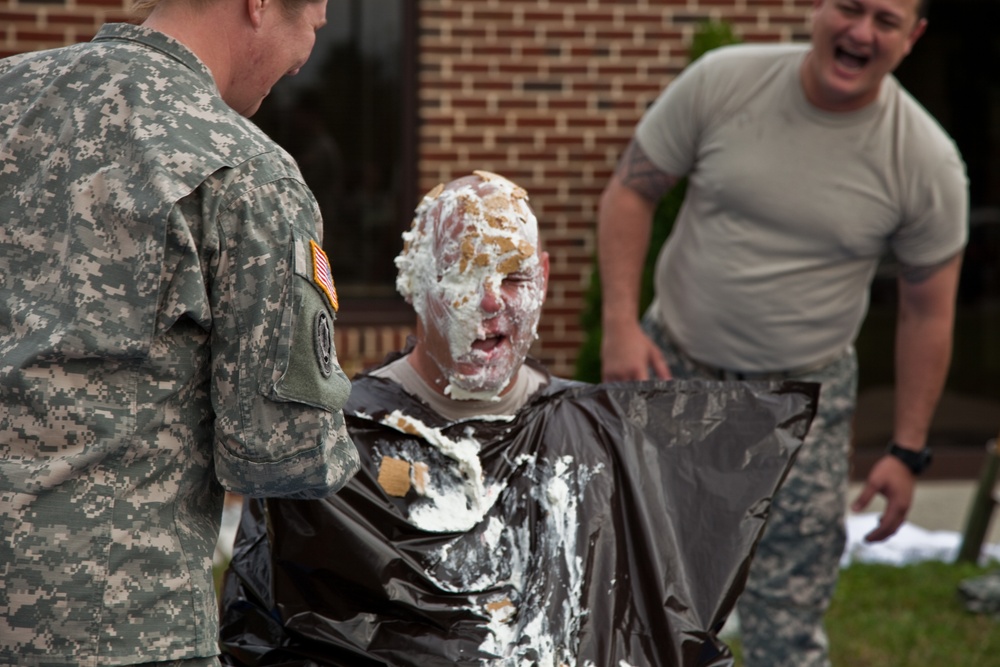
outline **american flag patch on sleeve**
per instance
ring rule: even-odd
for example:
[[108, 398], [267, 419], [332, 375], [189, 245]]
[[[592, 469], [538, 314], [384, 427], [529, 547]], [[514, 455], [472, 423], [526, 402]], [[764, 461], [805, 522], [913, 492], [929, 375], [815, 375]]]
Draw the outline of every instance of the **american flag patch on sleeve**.
[[318, 244], [310, 239], [310, 247], [312, 252], [313, 268], [313, 278], [314, 282], [327, 297], [335, 312], [339, 307], [338, 299], [331, 271], [330, 263], [326, 254]]

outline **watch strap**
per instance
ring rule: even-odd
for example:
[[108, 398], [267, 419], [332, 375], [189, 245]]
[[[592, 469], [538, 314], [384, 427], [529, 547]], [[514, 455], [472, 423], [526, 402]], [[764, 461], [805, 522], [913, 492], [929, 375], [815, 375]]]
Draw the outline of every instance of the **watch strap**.
[[932, 461], [932, 455], [930, 447], [925, 447], [921, 450], [917, 451], [903, 447], [895, 442], [890, 442], [887, 447], [886, 453], [898, 459], [906, 465], [914, 475], [919, 475], [928, 468]]

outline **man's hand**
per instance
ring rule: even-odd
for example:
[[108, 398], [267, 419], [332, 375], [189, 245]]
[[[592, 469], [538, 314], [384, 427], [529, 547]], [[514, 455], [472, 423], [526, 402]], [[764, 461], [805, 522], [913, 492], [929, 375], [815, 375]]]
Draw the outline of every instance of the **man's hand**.
[[602, 379], [606, 381], [637, 380], [649, 379], [650, 367], [657, 378], [668, 379], [670, 375], [660, 350], [642, 331], [638, 321], [640, 285], [644, 260], [647, 253], [653, 214], [658, 201], [677, 181], [676, 177], [663, 173], [646, 156], [634, 138], [624, 153], [616, 171], [602, 195], [598, 215], [598, 256], [603, 295]]
[[907, 466], [893, 456], [886, 455], [880, 458], [874, 465], [867, 478], [866, 484], [858, 497], [851, 505], [851, 510], [855, 512], [863, 512], [877, 492], [886, 498], [886, 507], [880, 519], [878, 526], [864, 537], [865, 542], [875, 542], [882, 541], [895, 534], [904, 521], [911, 507], [916, 479]]
[[669, 369], [658, 346], [643, 332], [637, 321], [629, 325], [623, 324], [611, 329], [605, 329], [602, 335], [602, 380], [607, 382], [650, 379], [650, 368], [657, 379], [671, 379]]

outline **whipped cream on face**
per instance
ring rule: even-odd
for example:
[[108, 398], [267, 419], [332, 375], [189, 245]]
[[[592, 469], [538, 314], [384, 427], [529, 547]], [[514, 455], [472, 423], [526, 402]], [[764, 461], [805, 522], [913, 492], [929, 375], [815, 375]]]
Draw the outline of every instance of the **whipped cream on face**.
[[398, 292], [410, 301], [426, 328], [441, 332], [448, 341], [448, 352], [431, 353], [435, 363], [448, 382], [445, 393], [456, 399], [490, 400], [498, 396], [515, 376], [536, 336], [541, 306], [544, 299], [545, 279], [538, 251], [538, 222], [527, 203], [528, 197], [523, 189], [499, 175], [477, 171], [478, 182], [465, 179], [453, 187], [439, 186], [425, 196], [418, 208], [411, 229], [404, 234], [404, 250], [396, 259]]

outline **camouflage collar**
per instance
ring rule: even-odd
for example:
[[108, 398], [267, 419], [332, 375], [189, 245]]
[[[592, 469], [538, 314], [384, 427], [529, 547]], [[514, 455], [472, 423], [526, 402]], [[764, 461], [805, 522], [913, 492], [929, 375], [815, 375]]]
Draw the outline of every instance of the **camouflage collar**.
[[109, 23], [102, 26], [92, 41], [128, 41], [137, 43], [158, 51], [180, 62], [203, 78], [212, 89], [218, 91], [217, 86], [210, 70], [190, 49], [178, 40], [163, 33], [143, 26], [124, 23]]

